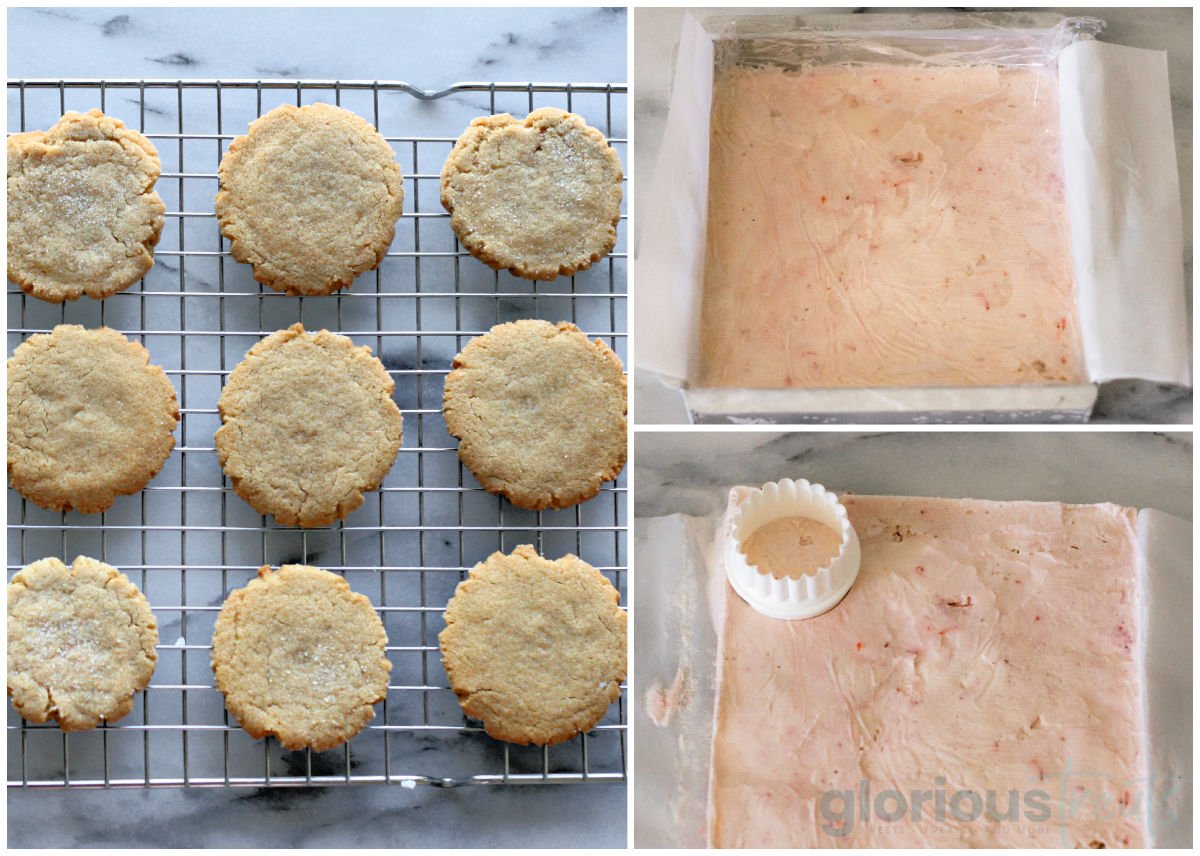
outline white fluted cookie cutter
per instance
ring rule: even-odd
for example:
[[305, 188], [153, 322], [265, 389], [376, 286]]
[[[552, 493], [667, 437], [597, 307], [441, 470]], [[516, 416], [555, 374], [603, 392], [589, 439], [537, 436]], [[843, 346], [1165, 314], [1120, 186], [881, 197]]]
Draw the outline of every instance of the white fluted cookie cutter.
[[[834, 495], [821, 485], [802, 480], [784, 479], [778, 482], [770, 482], [751, 492], [741, 503], [733, 515], [731, 533], [727, 542], [725, 564], [727, 578], [736, 592], [755, 610], [771, 618], [791, 620], [812, 618], [828, 611], [838, 604], [849, 591], [857, 577], [861, 561], [861, 547], [845, 508]], [[800, 516], [825, 525], [842, 535], [838, 554], [813, 574], [806, 574], [798, 579], [776, 577], [749, 563], [743, 549], [745, 543], [755, 531], [776, 519]]]

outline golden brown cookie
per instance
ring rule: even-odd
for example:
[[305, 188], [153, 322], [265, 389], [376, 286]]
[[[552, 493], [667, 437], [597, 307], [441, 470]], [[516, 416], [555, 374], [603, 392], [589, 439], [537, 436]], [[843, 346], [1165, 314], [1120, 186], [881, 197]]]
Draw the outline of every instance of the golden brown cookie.
[[217, 688], [224, 694], [227, 709], [255, 739], [274, 734], [286, 749], [325, 751], [348, 741], [374, 717], [373, 705], [386, 698], [391, 665], [384, 652], [388, 637], [368, 598], [352, 591], [343, 577], [308, 565], [284, 565], [276, 572], [262, 566], [258, 578], [229, 595], [217, 619], [212, 640], [212, 664]]
[[80, 555], [70, 568], [54, 557], [37, 561], [17, 573], [8, 585], [8, 692], [19, 715], [36, 724], [56, 719], [63, 731], [83, 731], [97, 727], [101, 721], [116, 722], [132, 710], [134, 695], [148, 685], [156, 664], [157, 626], [149, 604], [137, 587], [120, 570]]
[[444, 386], [444, 414], [448, 432], [460, 439], [459, 457], [488, 492], [504, 494], [512, 503], [526, 509], [566, 508], [597, 495], [601, 483], [617, 478], [626, 461], [626, 381], [619, 358], [601, 340], [591, 341], [575, 326], [564, 321], [556, 325], [541, 320], [525, 320], [494, 326], [490, 332], [472, 340], [456, 358]]
[[35, 334], [19, 346], [8, 361], [8, 473], [12, 487], [36, 504], [51, 510], [77, 510], [88, 514], [106, 510], [120, 496], [138, 492], [158, 472], [174, 447], [174, 430], [180, 418], [174, 388], [160, 367], [150, 363], [147, 349], [109, 328], [87, 329], [77, 325], [59, 325], [49, 334]]
[[562, 742], [591, 729], [620, 695], [620, 684], [626, 675], [626, 615], [619, 607], [619, 593], [599, 571], [571, 554], [552, 562], [540, 556], [528, 544], [507, 555], [497, 552], [471, 570], [469, 578], [459, 585], [445, 612], [446, 627], [438, 636], [447, 675], [466, 715], [481, 720], [490, 736], [513, 743], [545, 745]]
[[519, 120], [506, 113], [475, 119], [454, 146], [442, 170], [441, 201], [452, 216], [452, 228], [468, 252], [496, 270], [506, 269], [523, 278], [543, 281], [573, 274], [608, 255], [616, 242], [622, 195], [622, 171], [619, 158], [600, 131], [588, 125], [582, 117], [553, 108], [542, 108]]
[[350, 339], [325, 330], [308, 334], [299, 323], [259, 341], [231, 373], [217, 403], [223, 424], [215, 436], [219, 462], [239, 495], [262, 514], [272, 514], [280, 525], [323, 526], [344, 517], [363, 503], [363, 492], [378, 489], [394, 461], [402, 442], [402, 416], [391, 396], [395, 385], [381, 362], [372, 356], [370, 347], [356, 347]]
[[160, 238], [165, 207], [153, 188], [162, 168], [155, 147], [142, 135], [95, 109], [85, 113], [67, 112], [49, 131], [21, 133], [8, 137], [8, 278], [33, 296], [54, 303], [77, 300], [82, 294], [99, 300], [121, 291], [142, 277], [153, 265], [153, 248]]
[[403, 202], [402, 175], [391, 148], [375, 128], [354, 113], [329, 104], [319, 103], [302, 107], [283, 104], [251, 123], [247, 134], [235, 139], [221, 161], [215, 207], [222, 232], [230, 242], [230, 251], [236, 260], [253, 265], [254, 279], [278, 291], [296, 295], [324, 295], [351, 285], [359, 274], [378, 267], [391, 244]]

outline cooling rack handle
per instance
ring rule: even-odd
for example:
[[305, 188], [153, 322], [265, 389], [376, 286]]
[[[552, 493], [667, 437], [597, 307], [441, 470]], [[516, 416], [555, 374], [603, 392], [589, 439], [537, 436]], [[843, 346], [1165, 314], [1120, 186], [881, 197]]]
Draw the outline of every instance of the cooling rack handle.
[[627, 83], [491, 82], [468, 81], [455, 83], [440, 89], [424, 89], [403, 81], [256, 79], [205, 80], [201, 79], [57, 79], [9, 79], [7, 87], [22, 89], [96, 87], [102, 85], [118, 89], [124, 88], [155, 89], [159, 88], [182, 89], [295, 89], [299, 87], [306, 89], [403, 91], [421, 100], [436, 100], [452, 94], [464, 92], [552, 92], [621, 94], [627, 92]]

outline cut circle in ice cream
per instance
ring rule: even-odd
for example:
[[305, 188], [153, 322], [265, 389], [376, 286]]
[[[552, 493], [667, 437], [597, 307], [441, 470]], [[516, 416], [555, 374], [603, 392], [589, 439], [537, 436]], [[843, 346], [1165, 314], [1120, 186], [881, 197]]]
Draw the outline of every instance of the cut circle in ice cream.
[[841, 534], [831, 527], [805, 517], [795, 516], [775, 519], [755, 531], [743, 543], [742, 548], [748, 563], [762, 572], [777, 578], [798, 578], [814, 574], [836, 557], [841, 548]]
[[783, 480], [766, 484], [747, 495], [732, 518], [725, 563], [730, 586], [759, 613], [778, 619], [804, 619], [823, 614], [837, 605], [853, 584], [860, 564], [860, 546], [845, 509], [834, 494], [806, 480]]

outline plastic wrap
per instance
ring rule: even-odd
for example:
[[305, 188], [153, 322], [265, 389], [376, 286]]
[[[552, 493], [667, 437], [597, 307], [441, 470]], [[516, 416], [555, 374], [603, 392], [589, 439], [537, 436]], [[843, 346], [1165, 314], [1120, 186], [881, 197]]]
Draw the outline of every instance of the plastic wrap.
[[[949, 29], [796, 32], [788, 35], [719, 35], [715, 41], [708, 207], [708, 234], [697, 385], [712, 388], [975, 386], [1085, 381], [1059, 140], [1056, 58], [1066, 44], [1099, 28], [1093, 19], [1070, 19], [1049, 30]], [[770, 19], [754, 23], [769, 31]]]
[[906, 15], [902, 14], [804, 16], [764, 15], [745, 18], [710, 19], [709, 25], [716, 38], [715, 65], [769, 66], [794, 70], [832, 64], [888, 64], [944, 67], [989, 64], [1010, 67], [1046, 67], [1054, 64], [1063, 49], [1077, 40], [1097, 36], [1105, 26], [1101, 19], [1081, 16], [1063, 19], [1052, 13], [999, 13], [983, 15], [941, 14]]

